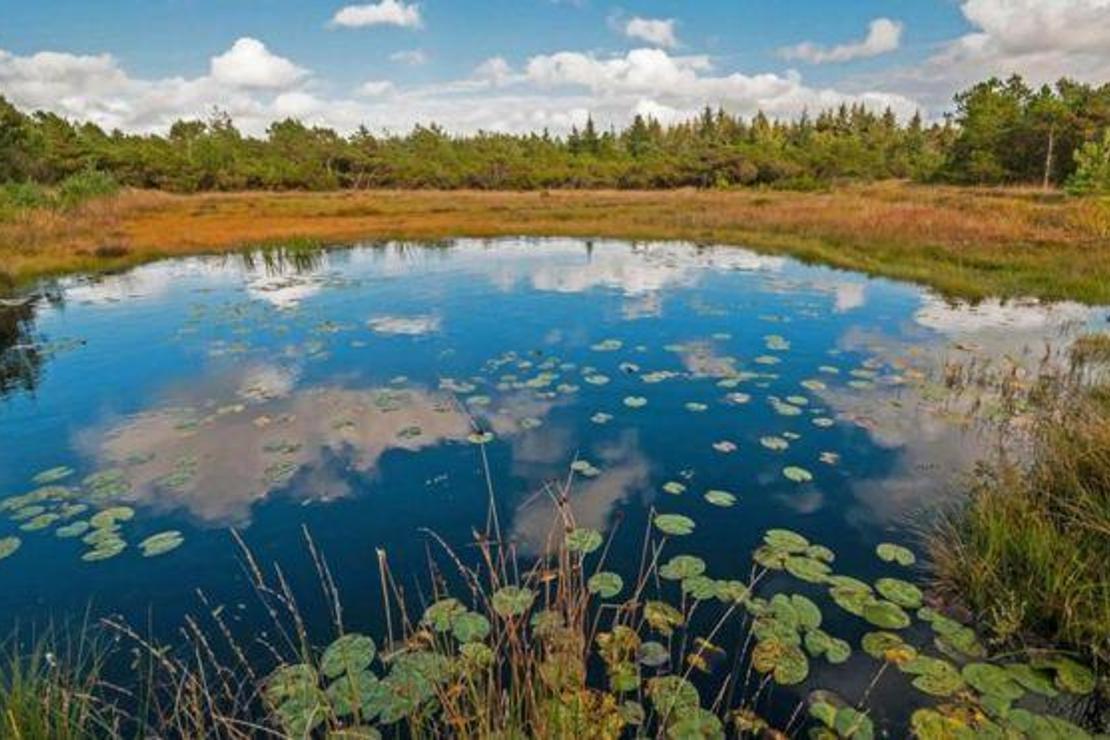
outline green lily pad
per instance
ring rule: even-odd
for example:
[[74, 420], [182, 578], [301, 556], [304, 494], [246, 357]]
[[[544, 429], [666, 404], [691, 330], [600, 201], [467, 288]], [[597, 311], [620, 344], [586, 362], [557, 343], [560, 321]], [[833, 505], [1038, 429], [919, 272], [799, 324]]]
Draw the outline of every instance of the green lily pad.
[[55, 530], [55, 535], [60, 538], [72, 538], [81, 537], [87, 533], [90, 528], [90, 524], [86, 521], [82, 520], [78, 520], [66, 525], [59, 527]]
[[451, 621], [452, 633], [459, 642], [466, 643], [481, 641], [490, 633], [491, 627], [489, 620], [482, 614], [467, 611], [463, 613], [454, 615]]
[[623, 399], [623, 403], [627, 408], [638, 409], [647, 405], [647, 399], [641, 396], [628, 396]]
[[879, 558], [885, 562], [893, 562], [903, 566], [911, 566], [916, 562], [916, 558], [911, 550], [902, 546], [892, 543], [881, 543], [876, 548], [876, 553]]
[[38, 515], [25, 522], [20, 528], [21, 531], [30, 532], [39, 531], [51, 526], [61, 518], [58, 514], [51, 512], [47, 512]]
[[876, 600], [864, 606], [862, 615], [869, 623], [884, 629], [902, 629], [909, 626], [911, 622], [910, 618], [900, 606], [888, 601]]
[[578, 552], [584, 555], [594, 552], [603, 544], [603, 538], [600, 532], [587, 528], [576, 528], [567, 535], [566, 540], [566, 546], [569, 551], [574, 552]]
[[920, 589], [911, 583], [900, 579], [892, 578], [881, 578], [876, 583], [876, 590], [886, 599], [904, 608], [915, 609], [921, 607], [923, 600], [923, 594]]
[[1004, 668], [988, 663], [971, 663], [964, 666], [961, 671], [961, 675], [965, 682], [984, 695], [990, 695], [1007, 702], [1015, 701], [1024, 695], [1024, 689]]
[[165, 554], [181, 546], [184, 542], [184, 538], [181, 532], [173, 530], [159, 533], [146, 538], [139, 544], [143, 557], [149, 558]]
[[122, 540], [118, 538], [112, 538], [100, 542], [92, 549], [83, 554], [81, 559], [86, 562], [95, 562], [109, 559], [117, 556], [123, 552], [126, 548], [126, 543]]
[[674, 481], [669, 481], [662, 486], [663, 491], [672, 495], [682, 495], [686, 490], [686, 486], [680, 482]]
[[808, 676], [809, 666], [805, 654], [798, 646], [785, 643], [775, 638], [770, 638], [758, 642], [752, 652], [752, 665], [758, 672], [772, 675], [776, 683], [785, 686], [795, 685], [802, 682]]
[[65, 466], [58, 466], [40, 472], [32, 478], [32, 482], [36, 485], [40, 486], [55, 483], [73, 475], [74, 471], [72, 468]]
[[655, 527], [665, 534], [673, 536], [683, 536], [691, 534], [694, 530], [696, 526], [693, 520], [683, 515], [675, 514], [657, 514], [654, 518], [654, 523]]
[[1003, 666], [1012, 679], [1029, 691], [1052, 699], [1059, 694], [1050, 676], [1027, 664], [1011, 664]]
[[706, 568], [705, 562], [700, 558], [688, 555], [678, 555], [673, 557], [665, 564], [659, 568], [659, 574], [663, 579], [680, 581], [695, 576], [703, 574]]
[[688, 594], [696, 600], [703, 601], [717, 597], [717, 582], [713, 579], [704, 575], [697, 575], [686, 578], [682, 581], [681, 586], [684, 593]]
[[774, 436], [765, 436], [760, 439], [760, 444], [767, 449], [774, 451], [783, 451], [789, 448], [789, 443], [785, 438]]
[[643, 611], [644, 618], [653, 629], [665, 636], [673, 635], [673, 629], [685, 623], [682, 613], [666, 602], [658, 601], [648, 601], [644, 604]]
[[649, 679], [646, 686], [646, 692], [655, 707], [656, 713], [662, 717], [669, 717], [677, 713], [680, 714], [700, 707], [700, 697], [694, 685], [682, 677], [673, 675]]
[[869, 587], [862, 588], [846, 585], [834, 585], [830, 590], [829, 594], [836, 604], [846, 611], [857, 616], [863, 617], [866, 607], [876, 601], [875, 597]]
[[796, 553], [805, 551], [809, 546], [809, 541], [803, 536], [790, 530], [782, 529], [770, 529], [764, 535], [764, 541], [773, 548], [789, 553]]
[[798, 483], [806, 483], [813, 481], [813, 475], [806, 469], [796, 466], [789, 466], [782, 469], [783, 476], [792, 481]]
[[792, 609], [797, 616], [797, 622], [801, 628], [809, 630], [814, 630], [820, 627], [822, 620], [822, 615], [818, 606], [811, 600], [805, 596], [800, 594], [791, 594], [789, 598]]
[[811, 544], [805, 549], [804, 554], [808, 557], [827, 563], [832, 563], [835, 559], [835, 555], [833, 551], [824, 545], [816, 544]]
[[602, 571], [591, 576], [587, 583], [587, 587], [590, 593], [598, 595], [602, 598], [607, 599], [616, 596], [623, 589], [623, 579], [616, 573], [606, 571]]
[[326, 693], [330, 703], [331, 710], [339, 717], [349, 717], [362, 713], [362, 707], [366, 703], [381, 690], [379, 679], [369, 671], [360, 671], [342, 675], [328, 686]]
[[320, 670], [327, 677], [333, 679], [345, 674], [353, 674], [363, 671], [369, 667], [376, 654], [376, 647], [373, 639], [367, 636], [353, 633], [342, 636], [334, 641], [325, 651], [320, 662]]
[[784, 568], [788, 573], [801, 580], [812, 583], [823, 583], [831, 571], [830, 567], [823, 561], [801, 556], [790, 556], [784, 560]]
[[666, 647], [660, 643], [655, 641], [648, 641], [643, 643], [637, 648], [636, 655], [638, 661], [643, 665], [650, 667], [661, 667], [670, 661], [670, 654]]
[[720, 720], [712, 711], [698, 707], [690, 710], [676, 712], [672, 720], [668, 725], [666, 735], [669, 740], [724, 740], [725, 736], [724, 729]]
[[117, 523], [129, 521], [134, 517], [134, 511], [131, 507], [125, 506], [115, 506], [99, 511], [90, 518], [90, 524], [96, 528], [107, 528], [116, 525]]
[[7, 536], [9, 537], [0, 538], [0, 560], [7, 558], [14, 554], [22, 545], [20, 538], [13, 536]]
[[725, 508], [733, 506], [736, 502], [736, 496], [728, 492], [721, 490], [709, 490], [704, 495], [704, 499], [709, 503], [715, 506]]
[[525, 588], [513, 586], [506, 586], [495, 592], [492, 598], [492, 604], [496, 613], [506, 618], [523, 615], [531, 607], [536, 595], [531, 591]]
[[1031, 661], [1031, 665], [1035, 668], [1045, 669], [1050, 668], [1055, 671], [1055, 683], [1058, 688], [1069, 693], [1079, 695], [1085, 695], [1090, 693], [1094, 690], [1096, 681], [1094, 673], [1087, 667], [1066, 656], [1052, 655], [1037, 655]]
[[495, 439], [495, 435], [490, 432], [474, 432], [468, 435], [467, 439], [471, 444], [480, 445], [484, 445], [490, 443]]
[[439, 632], [446, 632], [451, 630], [454, 619], [467, 611], [466, 607], [455, 598], [448, 597], [438, 600], [426, 608], [421, 618], [421, 624]]
[[951, 664], [942, 660], [925, 656], [920, 656], [899, 665], [899, 670], [917, 677], [911, 682], [916, 688], [929, 695], [942, 697], [949, 696], [963, 688], [965, 684], [960, 672]]

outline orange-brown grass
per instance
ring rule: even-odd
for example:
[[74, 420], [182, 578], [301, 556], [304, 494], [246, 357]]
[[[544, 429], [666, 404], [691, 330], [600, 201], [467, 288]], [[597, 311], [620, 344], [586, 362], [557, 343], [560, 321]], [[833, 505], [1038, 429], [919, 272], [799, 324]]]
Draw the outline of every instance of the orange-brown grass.
[[354, 191], [323, 193], [242, 193], [183, 196], [133, 191], [69, 214], [33, 214], [12, 224], [0, 224], [0, 249], [4, 270], [15, 282], [48, 273], [116, 267], [158, 257], [251, 247], [304, 238], [327, 244], [363, 239], [436, 239], [452, 237], [555, 236], [673, 239], [740, 245], [872, 274], [926, 283], [949, 295], [967, 297], [1030, 295], [1054, 299], [1069, 298], [1093, 303], [1110, 301], [1110, 201], [1067, 199], [1030, 190], [953, 188], [884, 183], [846, 186], [819, 193], [754, 190], [730, 191], [572, 191], [526, 192], [442, 191]]

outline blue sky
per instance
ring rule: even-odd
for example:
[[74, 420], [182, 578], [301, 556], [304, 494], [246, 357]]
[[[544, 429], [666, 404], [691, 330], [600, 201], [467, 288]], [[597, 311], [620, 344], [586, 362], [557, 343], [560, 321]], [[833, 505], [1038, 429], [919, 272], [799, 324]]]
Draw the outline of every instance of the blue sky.
[[665, 119], [683, 118], [706, 103], [749, 114], [760, 108], [780, 117], [844, 101], [891, 107], [904, 116], [919, 108], [932, 117], [942, 115], [956, 89], [986, 74], [1022, 73], [1039, 81], [1066, 75], [1105, 80], [1110, 78], [1110, 0], [782, 0], [775, 2], [736, 0], [605, 2], [601, 0], [338, 0], [5, 0], [0, 28], [0, 93], [24, 107], [52, 109], [69, 116], [132, 130], [159, 130], [175, 118], [205, 115], [214, 105], [229, 111], [248, 131], [261, 132], [269, 121], [290, 114], [348, 131], [359, 123], [396, 130], [432, 118], [455, 130], [565, 128], [592, 114], [603, 122], [620, 124], [639, 111]]

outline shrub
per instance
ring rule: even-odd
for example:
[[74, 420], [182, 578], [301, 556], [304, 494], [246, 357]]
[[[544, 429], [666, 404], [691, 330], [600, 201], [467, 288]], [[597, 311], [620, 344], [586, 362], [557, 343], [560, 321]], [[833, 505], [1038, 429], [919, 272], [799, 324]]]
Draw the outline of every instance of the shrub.
[[120, 188], [119, 183], [109, 174], [93, 169], [87, 169], [68, 177], [59, 184], [57, 192], [58, 203], [63, 208], [73, 208], [91, 199], [116, 194]]
[[1068, 192], [1074, 195], [1110, 194], [1110, 127], [1104, 133], [1101, 141], [1088, 142], [1075, 151], [1076, 170], [1068, 182], [1067, 187]]
[[0, 221], [9, 220], [21, 211], [49, 206], [52, 202], [49, 194], [40, 186], [34, 183], [20, 183], [13, 182], [0, 185]]

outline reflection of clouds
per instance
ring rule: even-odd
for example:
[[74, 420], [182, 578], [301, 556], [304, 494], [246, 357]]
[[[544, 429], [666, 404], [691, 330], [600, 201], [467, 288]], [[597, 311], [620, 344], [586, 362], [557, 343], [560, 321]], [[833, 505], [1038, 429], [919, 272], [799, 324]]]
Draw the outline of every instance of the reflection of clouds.
[[686, 370], [696, 377], [705, 377], [720, 378], [736, 376], [738, 372], [735, 358], [717, 354], [712, 344], [707, 341], [693, 341], [685, 343], [680, 352], [680, 357]]
[[919, 325], [947, 335], [984, 332], [994, 330], [1015, 331], [1039, 331], [1043, 334], [1064, 328], [1071, 323], [1089, 321], [1095, 312], [1092, 308], [1068, 302], [1049, 304], [1032, 301], [1015, 301], [1003, 302], [996, 299], [986, 300], [974, 305], [963, 302], [949, 302], [931, 294], [925, 294], [914, 318]]
[[256, 275], [248, 278], [245, 286], [247, 294], [252, 298], [267, 302], [279, 309], [288, 309], [297, 307], [300, 303], [320, 293], [321, 285], [318, 279], [297, 275]]
[[368, 322], [370, 329], [376, 333], [385, 335], [418, 336], [439, 331], [442, 322], [439, 317], [431, 315], [401, 316], [391, 315], [383, 315], [371, 318]]
[[862, 283], [840, 283], [836, 285], [834, 289], [835, 303], [835, 311], [839, 313], [843, 313], [863, 307], [866, 303], [866, 285]]
[[[280, 395], [255, 402], [216, 409], [204, 408], [210, 414], [198, 420], [194, 409], [171, 408], [140, 413], [107, 430], [89, 430], [80, 439], [105, 468], [129, 460], [126, 471], [132, 487], [128, 500], [165, 508], [183, 507], [203, 522], [222, 525], [246, 522], [252, 505], [297, 475], [312, 483], [296, 486], [296, 494], [314, 498], [348, 495], [335, 461], [342, 461], [344, 468], [366, 475], [373, 472], [382, 454], [391, 449], [418, 450], [449, 440], [464, 439], [470, 431], [469, 421], [447, 398], [418, 390], [374, 389], [353, 390], [335, 387], [321, 387]], [[165, 485], [184, 466], [195, 470], [175, 485]], [[277, 377], [264, 372], [254, 377]]]
[[[576, 477], [569, 492], [569, 503], [577, 526], [591, 528], [604, 532], [614, 508], [635, 493], [648, 489], [650, 465], [639, 449], [635, 434], [629, 431], [616, 443], [598, 450], [596, 463], [603, 471], [597, 478], [587, 479]], [[515, 512], [512, 527], [513, 536], [525, 554], [537, 554], [547, 549], [551, 536], [561, 536], [561, 524], [557, 518], [557, 510], [548, 493], [540, 492], [527, 499]]]

